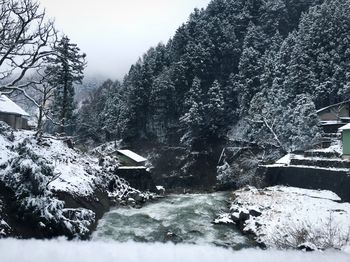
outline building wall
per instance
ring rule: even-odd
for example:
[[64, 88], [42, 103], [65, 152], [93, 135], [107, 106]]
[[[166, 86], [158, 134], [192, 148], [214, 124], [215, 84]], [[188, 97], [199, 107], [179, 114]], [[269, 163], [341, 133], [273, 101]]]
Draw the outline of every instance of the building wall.
[[340, 117], [349, 117], [349, 105], [341, 105], [343, 106], [333, 107], [328, 109], [318, 114], [321, 121], [324, 121], [339, 120]]
[[26, 129], [28, 128], [27, 121], [26, 119], [20, 116], [11, 114], [0, 113], [0, 121], [4, 121], [5, 122], [10, 126], [13, 128], [18, 129]]
[[318, 169], [303, 167], [260, 167], [258, 171], [260, 175], [264, 177], [267, 186], [282, 185], [305, 188], [308, 189], [316, 189], [329, 190], [334, 192], [341, 197], [342, 201], [350, 202], [350, 177], [347, 171], [341, 171], [322, 169]]
[[344, 155], [350, 155], [350, 130], [343, 130], [342, 133], [343, 152]]

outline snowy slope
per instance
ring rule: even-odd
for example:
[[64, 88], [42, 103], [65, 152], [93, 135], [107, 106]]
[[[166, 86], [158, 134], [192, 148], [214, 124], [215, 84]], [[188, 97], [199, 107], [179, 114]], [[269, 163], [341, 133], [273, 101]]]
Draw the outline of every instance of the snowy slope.
[[[101, 167], [97, 158], [82, 153], [68, 147], [64, 141], [57, 138], [48, 136], [39, 140], [35, 139], [35, 133], [31, 131], [13, 131], [5, 124], [0, 121], [0, 182], [15, 193], [18, 209], [16, 213], [25, 221], [25, 214], [31, 213], [34, 226], [41, 230], [50, 227], [48, 231], [71, 236], [73, 235], [82, 236], [89, 234], [91, 229], [96, 222], [96, 213], [88, 206], [84, 206], [72, 208], [64, 203], [67, 198], [75, 200], [79, 203], [89, 203], [94, 202], [99, 203], [100, 199], [96, 196], [96, 192], [101, 192], [115, 203], [129, 198], [129, 194], [142, 193], [128, 186], [125, 181], [120, 179], [113, 174], [114, 165], [107, 159]], [[111, 190], [109, 183], [113, 180], [115, 185]], [[58, 196], [66, 196], [62, 199]]]
[[231, 220], [240, 225], [242, 231], [253, 235], [258, 242], [263, 243], [268, 247], [291, 248], [295, 248], [304, 243], [311, 243], [318, 248], [323, 249], [333, 247], [341, 248], [349, 244], [350, 228], [350, 203], [339, 203], [340, 198], [335, 194], [329, 191], [320, 191], [278, 186], [261, 189], [257, 189], [253, 187], [248, 187], [235, 191], [233, 195], [233, 201], [230, 209], [231, 213], [229, 217], [222, 216], [223, 222], [227, 222]]

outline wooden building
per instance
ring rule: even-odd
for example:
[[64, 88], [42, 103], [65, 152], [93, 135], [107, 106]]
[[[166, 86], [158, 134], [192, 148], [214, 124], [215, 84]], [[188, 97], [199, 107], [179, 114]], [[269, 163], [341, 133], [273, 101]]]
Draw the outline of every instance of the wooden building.
[[345, 159], [350, 159], [350, 123], [339, 128], [339, 132], [341, 133], [341, 137], [343, 150], [343, 155], [341, 156]]
[[139, 155], [132, 151], [128, 150], [118, 150], [113, 153], [114, 154], [116, 154], [122, 166], [133, 167], [131, 166], [137, 167], [141, 167], [145, 166], [147, 159]]
[[322, 127], [325, 133], [337, 133], [339, 128], [350, 122], [350, 100], [348, 100], [336, 104], [330, 105], [321, 109], [317, 110], [317, 113], [321, 122]]
[[28, 124], [28, 120], [26, 117], [30, 115], [26, 112], [18, 105], [9, 98], [7, 96], [3, 95], [0, 94], [0, 121], [6, 122], [8, 125], [15, 129], [27, 129], [29, 128]]

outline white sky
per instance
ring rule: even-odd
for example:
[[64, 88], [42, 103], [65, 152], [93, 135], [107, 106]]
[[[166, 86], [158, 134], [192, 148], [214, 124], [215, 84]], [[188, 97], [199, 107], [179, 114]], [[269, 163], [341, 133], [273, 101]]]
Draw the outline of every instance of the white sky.
[[201, 8], [206, 7], [210, 0], [39, 0], [46, 9], [48, 15], [55, 18], [56, 26], [59, 30], [68, 35], [72, 42], [76, 43], [87, 56], [88, 63], [87, 74], [100, 74], [114, 79], [123, 77], [128, 71], [130, 67], [149, 47], [154, 46], [161, 41], [165, 43], [173, 36], [177, 28], [188, 19], [189, 15], [195, 7]]

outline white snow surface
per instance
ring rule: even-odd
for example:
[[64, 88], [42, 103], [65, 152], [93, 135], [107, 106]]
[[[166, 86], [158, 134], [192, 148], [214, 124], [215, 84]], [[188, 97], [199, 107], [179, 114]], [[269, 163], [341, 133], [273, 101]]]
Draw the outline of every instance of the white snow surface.
[[139, 155], [132, 151], [128, 150], [117, 150], [119, 153], [124, 155], [130, 158], [136, 162], [142, 162], [147, 161], [147, 159]]
[[283, 165], [289, 165], [292, 157], [293, 156], [292, 154], [288, 154], [286, 155], [280, 159], [276, 161], [276, 164]]
[[342, 154], [342, 144], [340, 140], [337, 141], [327, 148], [317, 149], [313, 149], [309, 151], [316, 152], [333, 152], [337, 153]]
[[336, 251], [318, 252], [286, 251], [252, 249], [248, 249], [237, 251], [206, 245], [188, 245], [180, 244], [176, 245], [168, 243], [166, 244], [155, 243], [157, 244], [136, 243], [130, 242], [126, 243], [108, 242], [89, 242], [57, 240], [46, 241], [34, 240], [22, 240], [9, 239], [5, 240], [0, 240], [0, 246], [1, 262], [8, 262], [18, 261], [27, 262], [59, 262], [63, 261], [68, 262], [113, 262], [117, 261], [128, 262], [138, 262], [142, 261], [147, 262], [177, 262], [181, 261], [192, 262], [224, 262], [233, 261], [256, 262], [279, 262], [283, 261], [302, 262], [350, 262], [350, 255], [343, 252]]
[[9, 98], [7, 96], [3, 95], [0, 94], [0, 112], [14, 114], [25, 116], [29, 116], [30, 115], [26, 112], [18, 105]]
[[[276, 247], [279, 235], [283, 239], [288, 239], [291, 235], [293, 230], [304, 228], [309, 229], [313, 232], [325, 232], [330, 229], [329, 224], [337, 232], [337, 236], [344, 239], [348, 237], [350, 232], [350, 203], [339, 203], [340, 198], [335, 193], [328, 191], [322, 191], [280, 186], [276, 186], [263, 189], [257, 189], [253, 187], [248, 187], [235, 191], [230, 211], [232, 217], [238, 219], [241, 213], [245, 214], [249, 214], [252, 209], [258, 211], [262, 215], [250, 215], [248, 220], [245, 221], [244, 227], [244, 231], [253, 233], [258, 241], [264, 243], [269, 247]], [[322, 238], [318, 240], [322, 243]]]
[[350, 123], [347, 124], [343, 126], [338, 129], [339, 131], [348, 130], [350, 129]]
[[[11, 158], [19, 154], [15, 151], [9, 149], [16, 146], [26, 140], [30, 141], [29, 145], [35, 154], [43, 158], [53, 165], [55, 178], [53, 181], [48, 184], [48, 189], [51, 190], [69, 192], [79, 196], [87, 196], [92, 194], [94, 190], [96, 177], [90, 170], [101, 171], [101, 168], [98, 164], [98, 159], [86, 155], [82, 157], [81, 153], [69, 148], [62, 140], [55, 139], [54, 137], [47, 139], [47, 142], [43, 145], [38, 144], [34, 136], [36, 134], [32, 131], [14, 131], [14, 142], [9, 141], [0, 135], [0, 165], [1, 165], [11, 160]], [[21, 164], [25, 165], [25, 160]], [[2, 172], [0, 171], [0, 177]]]

